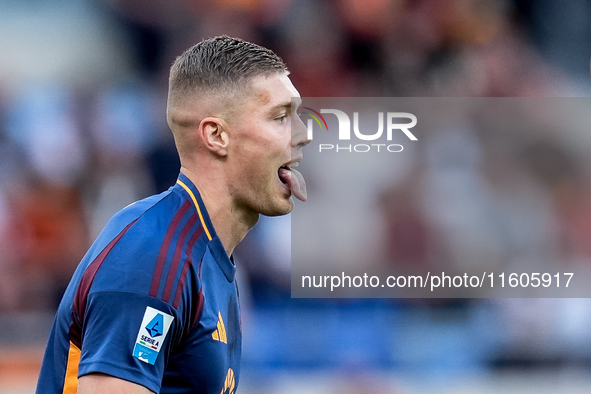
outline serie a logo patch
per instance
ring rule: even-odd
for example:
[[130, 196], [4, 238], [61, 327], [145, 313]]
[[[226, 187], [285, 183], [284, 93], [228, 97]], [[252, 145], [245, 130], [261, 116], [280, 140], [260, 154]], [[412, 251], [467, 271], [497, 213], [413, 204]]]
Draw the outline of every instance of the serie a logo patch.
[[146, 363], [154, 365], [162, 345], [172, 323], [174, 317], [151, 307], [147, 307], [143, 317], [137, 337], [133, 352], [133, 356]]

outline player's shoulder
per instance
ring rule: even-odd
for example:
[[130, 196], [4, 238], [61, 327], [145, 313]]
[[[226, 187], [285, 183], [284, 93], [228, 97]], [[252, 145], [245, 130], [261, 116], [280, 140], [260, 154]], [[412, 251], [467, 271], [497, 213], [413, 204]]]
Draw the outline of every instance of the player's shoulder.
[[117, 246], [109, 253], [113, 255], [120, 253], [130, 256], [135, 251], [141, 254], [149, 254], [155, 251], [159, 251], [166, 237], [177, 231], [178, 227], [187, 225], [188, 219], [192, 214], [194, 210], [190, 201], [172, 187], [165, 192], [145, 198], [129, 205], [121, 210], [112, 217], [103, 230], [99, 238], [104, 237], [103, 245], [117, 239]]
[[154, 195], [148, 197], [130, 204], [118, 212], [112, 217], [107, 226], [121, 227], [121, 223], [126, 224], [142, 219], [155, 219], [164, 221], [171, 220], [177, 210], [181, 207], [183, 200], [180, 195], [174, 192], [174, 188], [170, 187], [167, 191]]
[[105, 240], [100, 241], [100, 251], [95, 260], [102, 260], [94, 281], [92, 292], [99, 291], [117, 291], [122, 290], [145, 294], [151, 294], [171, 298], [169, 293], [176, 288], [177, 282], [187, 273], [181, 272], [189, 255], [198, 258], [206, 243], [204, 239], [199, 240], [202, 233], [198, 216], [191, 200], [173, 187], [164, 193], [146, 198], [128, 206], [116, 214], [105, 227], [101, 236], [105, 236]]
[[136, 232], [141, 231], [146, 238], [157, 237], [166, 231], [175, 218], [190, 211], [191, 206], [190, 201], [175, 190], [172, 186], [165, 192], [142, 199], [131, 204], [122, 209], [113, 216], [108, 222], [99, 236], [99, 238], [113, 239], [119, 234], [129, 228]]

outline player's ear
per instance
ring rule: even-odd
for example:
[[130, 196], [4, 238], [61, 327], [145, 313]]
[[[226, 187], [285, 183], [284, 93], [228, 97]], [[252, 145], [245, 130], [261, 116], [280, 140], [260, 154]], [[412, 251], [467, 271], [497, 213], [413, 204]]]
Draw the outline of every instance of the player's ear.
[[221, 119], [214, 117], [206, 117], [199, 123], [199, 133], [204, 145], [206, 149], [215, 154], [222, 157], [227, 155], [229, 139], [228, 134]]

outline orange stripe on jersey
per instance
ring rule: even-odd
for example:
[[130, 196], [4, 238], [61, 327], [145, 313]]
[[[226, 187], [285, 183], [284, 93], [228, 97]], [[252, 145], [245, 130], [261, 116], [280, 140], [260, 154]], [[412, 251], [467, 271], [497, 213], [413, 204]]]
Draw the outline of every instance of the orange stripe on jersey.
[[176, 180], [178, 184], [185, 189], [190, 196], [197, 210], [202, 226], [206, 233], [209, 240], [211, 241], [212, 237], [207, 227], [198, 203], [194, 194], [187, 185], [180, 180]]
[[70, 346], [68, 356], [67, 366], [62, 394], [77, 394], [78, 380], [78, 371], [81, 353], [81, 350], [77, 346], [70, 342]]

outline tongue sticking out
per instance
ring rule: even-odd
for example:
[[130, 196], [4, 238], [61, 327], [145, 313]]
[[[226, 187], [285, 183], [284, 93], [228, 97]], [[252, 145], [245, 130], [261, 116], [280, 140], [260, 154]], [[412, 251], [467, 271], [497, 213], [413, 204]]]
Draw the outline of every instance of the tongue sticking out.
[[307, 193], [305, 181], [302, 175], [297, 170], [284, 168], [283, 167], [279, 169], [279, 176], [281, 180], [289, 186], [293, 194], [300, 200], [305, 202], [307, 199]]

